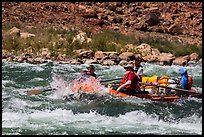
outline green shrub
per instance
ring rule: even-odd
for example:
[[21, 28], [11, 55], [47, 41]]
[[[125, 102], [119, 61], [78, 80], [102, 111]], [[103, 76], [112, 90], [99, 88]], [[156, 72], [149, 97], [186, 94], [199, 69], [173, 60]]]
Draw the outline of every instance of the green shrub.
[[93, 35], [93, 37], [91, 37], [92, 41], [90, 45], [91, 45], [91, 48], [95, 51], [99, 50], [104, 51], [115, 51], [120, 53], [122, 48], [124, 48], [125, 45], [128, 44], [134, 43], [135, 40], [134, 39], [132, 36], [129, 36], [123, 35], [115, 31], [108, 30], [104, 30], [103, 32]]
[[[139, 52], [134, 50], [129, 50], [124, 47], [128, 44], [138, 45], [142, 43], [147, 43], [153, 48], [157, 49], [161, 52], [169, 52], [177, 56], [181, 56], [193, 53], [194, 52], [198, 53], [199, 57], [202, 57], [202, 48], [195, 45], [184, 45], [178, 42], [171, 42], [166, 39], [154, 38], [148, 34], [143, 38], [138, 40], [133, 36], [128, 36], [118, 33], [120, 32], [109, 30], [104, 30], [101, 32], [93, 35], [91, 29], [85, 29], [81, 31], [86, 32], [87, 36], [93, 40], [89, 43], [85, 42], [81, 44], [77, 41], [72, 43], [73, 38], [77, 33], [77, 27], [75, 30], [69, 29], [71, 30], [66, 30], [59, 28], [46, 25], [41, 25], [37, 24], [32, 28], [24, 28], [28, 24], [11, 23], [7, 24], [2, 24], [2, 31], [6, 32], [11, 29], [12, 27], [16, 27], [22, 30], [22, 31], [32, 33], [37, 36], [32, 38], [23, 39], [16, 35], [10, 36], [6, 33], [3, 34], [4, 40], [2, 41], [3, 49], [10, 51], [16, 51], [16, 53], [24, 51], [25, 49], [29, 47], [33, 48], [35, 53], [39, 52], [43, 48], [47, 48], [51, 51], [52, 55], [56, 55], [60, 52], [67, 55], [69, 57], [73, 57], [74, 53], [74, 50], [82, 49], [90, 49], [94, 51], [115, 51], [119, 53], [126, 51], [134, 52], [135, 54]], [[62, 34], [64, 39], [63, 41], [59, 40], [58, 34]], [[54, 46], [53, 43], [57, 43]]]
[[141, 43], [145, 43], [149, 44], [152, 48], [156, 48], [157, 49], [161, 52], [165, 52], [166, 53], [170, 52], [171, 53], [177, 57], [179, 56], [183, 56], [188, 55], [194, 52], [198, 54], [200, 58], [201, 56], [202, 58], [202, 49], [199, 47], [195, 45], [188, 45], [190, 44], [185, 45], [181, 43], [174, 41], [175, 42], [171, 42], [165, 39], [154, 39], [151, 37], [147, 37], [143, 39], [142, 38]]

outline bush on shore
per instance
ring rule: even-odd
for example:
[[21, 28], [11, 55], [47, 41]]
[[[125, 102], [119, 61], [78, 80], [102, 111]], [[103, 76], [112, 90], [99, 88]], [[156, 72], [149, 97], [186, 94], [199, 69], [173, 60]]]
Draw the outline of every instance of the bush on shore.
[[[83, 42], [84, 43], [76, 42], [72, 42], [75, 35], [77, 35], [77, 29], [71, 29], [67, 30], [60, 28], [47, 26], [43, 26], [37, 25], [31, 28], [26, 28], [24, 24], [19, 24], [15, 23], [13, 24], [2, 24], [2, 31], [4, 32], [2, 36], [3, 37], [2, 42], [2, 49], [4, 49], [14, 53], [15, 54], [20, 54], [26, 52], [30, 48], [34, 54], [36, 54], [41, 51], [42, 48], [48, 48], [51, 52], [51, 56], [57, 56], [59, 53], [64, 54], [68, 57], [74, 57], [74, 51], [80, 49], [91, 49], [94, 51], [114, 51], [119, 53], [129, 50], [124, 47], [128, 44], [139, 45], [142, 43], [148, 43], [152, 48], [156, 48], [161, 52], [169, 52], [177, 56], [181, 56], [188, 55], [195, 52], [202, 58], [202, 52], [201, 47], [194, 45], [184, 45], [178, 42], [170, 42], [164, 39], [153, 39], [152, 37], [148, 37], [144, 38], [139, 41], [133, 36], [129, 36], [121, 34], [118, 32], [109, 30], [105, 30], [97, 34], [92, 34], [91, 30], [87, 29], [81, 30], [86, 32], [87, 36], [93, 40], [89, 43]], [[35, 37], [31, 37], [26, 39], [21, 38], [17, 35], [10, 35], [7, 33], [12, 27], [16, 27], [22, 30], [22, 31], [31, 33], [36, 35]], [[63, 35], [64, 40], [60, 40], [58, 34]], [[138, 53], [138, 51], [134, 50], [130, 52]]]

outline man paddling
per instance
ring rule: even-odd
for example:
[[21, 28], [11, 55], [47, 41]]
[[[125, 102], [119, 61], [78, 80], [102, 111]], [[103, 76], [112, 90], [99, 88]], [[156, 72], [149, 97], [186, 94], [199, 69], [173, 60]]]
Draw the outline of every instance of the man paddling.
[[136, 91], [136, 90], [140, 90], [139, 87], [139, 79], [140, 79], [138, 75], [134, 73], [134, 68], [133, 64], [128, 64], [123, 68], [126, 69], [126, 73], [123, 78], [119, 85], [119, 87], [117, 89], [117, 95], [120, 91], [121, 92], [131, 95], [134, 95]]
[[93, 65], [89, 65], [87, 68], [86, 66], [87, 70], [88, 71], [84, 70], [79, 73], [83, 74], [81, 75], [86, 77], [89, 76], [87, 77], [92, 76], [95, 78], [97, 78], [97, 77], [94, 71], [95, 71], [95, 67]]

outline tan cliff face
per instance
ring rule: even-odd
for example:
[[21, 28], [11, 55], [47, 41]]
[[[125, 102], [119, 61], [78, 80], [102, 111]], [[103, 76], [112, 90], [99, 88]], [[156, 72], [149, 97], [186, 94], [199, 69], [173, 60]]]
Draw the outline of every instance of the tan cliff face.
[[202, 44], [202, 2], [28, 2], [2, 2], [2, 23], [17, 22], [21, 22], [35, 24], [42, 23], [51, 24], [59, 26], [76, 26], [80, 28], [89, 28], [96, 32], [98, 32], [103, 29], [107, 28], [119, 31], [123, 33], [128, 33], [140, 31], [145, 32], [157, 32], [161, 34], [169, 34], [173, 36], [177, 36], [180, 38], [186, 38], [182, 41], [191, 44], [195, 44], [201, 46]]

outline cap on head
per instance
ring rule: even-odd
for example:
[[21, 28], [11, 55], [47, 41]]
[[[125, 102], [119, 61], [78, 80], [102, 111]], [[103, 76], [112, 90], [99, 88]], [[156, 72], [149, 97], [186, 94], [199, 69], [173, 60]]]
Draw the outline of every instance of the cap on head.
[[142, 57], [138, 56], [135, 56], [134, 60], [137, 61], [143, 62], [141, 61], [143, 61]]
[[130, 68], [134, 69], [134, 68], [133, 64], [128, 64], [123, 68], [126, 69]]
[[187, 70], [184, 68], [183, 67], [180, 71], [180, 74], [183, 75], [187, 75]]
[[93, 69], [94, 71], [95, 67], [93, 65], [89, 65], [89, 66], [85, 68], [89, 69]]

